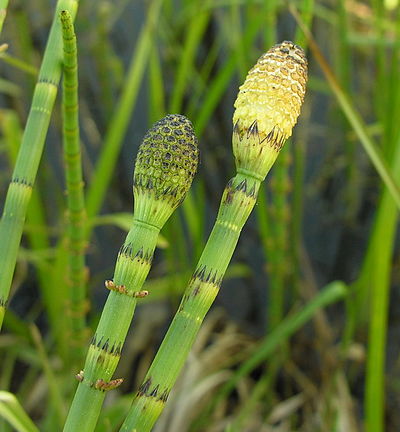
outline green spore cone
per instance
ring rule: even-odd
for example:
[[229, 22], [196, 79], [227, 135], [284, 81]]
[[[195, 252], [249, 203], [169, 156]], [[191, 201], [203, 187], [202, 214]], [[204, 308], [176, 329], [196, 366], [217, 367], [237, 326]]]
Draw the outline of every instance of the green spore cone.
[[164, 225], [166, 221], [183, 200], [188, 191], [197, 168], [198, 158], [198, 152], [197, 139], [194, 134], [193, 127], [190, 121], [181, 114], [168, 115], [159, 121], [148, 131], [138, 152], [135, 168], [134, 177], [135, 217], [152, 225], [160, 227]]
[[198, 155], [197, 141], [190, 121], [180, 115], [168, 115], [153, 126], [145, 136], [138, 152], [134, 173], [134, 211], [133, 224], [118, 254], [113, 280], [106, 281], [106, 287], [111, 290], [105, 305], [95, 334], [92, 339], [83, 369], [77, 376], [79, 384], [63, 431], [75, 431], [86, 432], [94, 430], [106, 391], [116, 387], [122, 382], [111, 378], [118, 364], [122, 349], [134, 312], [138, 298], [146, 296], [147, 292], [141, 290], [150, 268], [159, 232], [171, 214], [183, 200], [190, 187], [197, 167]]

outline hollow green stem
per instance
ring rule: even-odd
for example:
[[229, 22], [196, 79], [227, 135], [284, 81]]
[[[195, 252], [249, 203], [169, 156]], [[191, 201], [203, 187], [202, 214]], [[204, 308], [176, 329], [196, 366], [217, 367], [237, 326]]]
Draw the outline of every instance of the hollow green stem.
[[122, 346], [125, 340], [135, 309], [139, 292], [134, 290], [140, 290], [149, 271], [160, 228], [135, 220], [118, 257], [113, 282], [110, 286], [117, 291], [110, 292], [95, 334], [92, 339], [86, 359], [85, 366], [79, 377], [80, 381], [63, 431], [80, 431], [84, 432], [94, 430], [105, 395], [107, 390], [117, 386], [121, 382], [111, 379], [120, 358]]
[[78, 0], [59, 0], [53, 22], [35, 90], [32, 103], [17, 160], [7, 194], [0, 226], [0, 242], [2, 246], [0, 253], [0, 329], [3, 321], [20, 243], [27, 210], [41, 157], [53, 107], [57, 93], [61, 73], [62, 45], [60, 24], [58, 18], [60, 10], [68, 10], [73, 18], [75, 16], [78, 5]]
[[197, 142], [191, 123], [181, 115], [169, 115], [155, 124], [146, 135], [140, 147], [135, 166], [134, 181], [135, 206], [133, 224], [119, 253], [116, 264], [113, 281], [106, 281], [106, 287], [111, 290], [104, 308], [95, 334], [92, 339], [83, 369], [77, 376], [79, 384], [64, 428], [64, 432], [71, 431], [89, 432], [94, 430], [106, 392], [118, 386], [123, 379], [111, 379], [118, 364], [122, 349], [134, 312], [138, 298], [146, 296], [148, 292], [141, 290], [150, 268], [159, 232], [173, 212], [183, 200], [189, 190], [197, 165], [198, 155]]
[[85, 248], [85, 230], [86, 214], [84, 201], [80, 141], [78, 113], [78, 95], [77, 50], [76, 38], [71, 17], [68, 11], [62, 11], [60, 16], [62, 28], [64, 55], [63, 98], [62, 102], [63, 112], [63, 136], [64, 158], [66, 170], [66, 185], [68, 212], [68, 228], [67, 232], [68, 256], [68, 273], [67, 278], [69, 286], [69, 303], [68, 308], [71, 320], [71, 337], [69, 338], [72, 350], [72, 359], [79, 359], [82, 353], [83, 341], [85, 337], [86, 289]]

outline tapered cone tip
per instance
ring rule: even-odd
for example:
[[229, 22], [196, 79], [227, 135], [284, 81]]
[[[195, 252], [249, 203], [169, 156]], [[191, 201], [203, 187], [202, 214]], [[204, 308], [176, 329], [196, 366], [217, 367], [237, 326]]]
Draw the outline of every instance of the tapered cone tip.
[[246, 139], [250, 138], [252, 145], [261, 144], [279, 152], [287, 138], [291, 136], [293, 128], [297, 121], [305, 95], [307, 76], [307, 61], [303, 49], [289, 41], [284, 41], [263, 54], [255, 65], [249, 72], [244, 83], [240, 88], [236, 101], [234, 105], [236, 109], [233, 117], [235, 146], [234, 150], [236, 159], [243, 160], [242, 151], [248, 152]]
[[197, 169], [199, 155], [198, 144], [192, 124], [185, 116], [177, 114], [171, 114], [156, 122], [146, 134], [139, 148], [134, 172], [135, 209], [145, 197], [146, 202], [150, 199], [158, 202], [157, 207], [159, 207], [160, 201], [164, 202], [169, 209], [174, 210], [184, 199], [190, 187]]

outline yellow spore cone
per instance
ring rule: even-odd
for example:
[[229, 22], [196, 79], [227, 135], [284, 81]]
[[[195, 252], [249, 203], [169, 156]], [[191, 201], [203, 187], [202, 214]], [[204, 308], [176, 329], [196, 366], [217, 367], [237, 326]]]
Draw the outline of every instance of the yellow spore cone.
[[304, 98], [307, 78], [307, 61], [303, 49], [289, 41], [285, 41], [275, 46], [262, 55], [256, 64], [249, 72], [244, 83], [240, 88], [236, 101], [234, 105], [236, 109], [233, 118], [234, 129], [233, 134], [233, 149], [238, 170], [251, 172], [263, 180], [275, 160], [286, 139], [291, 136], [293, 128], [297, 121]]

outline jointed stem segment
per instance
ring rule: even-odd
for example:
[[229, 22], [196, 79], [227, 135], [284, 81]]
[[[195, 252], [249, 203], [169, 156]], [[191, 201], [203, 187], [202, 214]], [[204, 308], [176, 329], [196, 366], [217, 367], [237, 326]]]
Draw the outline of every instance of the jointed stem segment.
[[221, 282], [234, 251], [241, 231], [255, 204], [261, 182], [257, 179], [257, 175], [248, 175], [239, 173], [228, 182], [223, 195], [217, 219], [196, 269], [188, 285], [176, 315], [148, 372], [136, 396], [129, 414], [120, 431], [132, 431], [136, 429], [142, 432], [149, 431], [163, 409], [170, 391], [176, 380], [189, 352], [205, 316], [218, 293]]
[[106, 280], [105, 283], [106, 288], [112, 291], [115, 291], [119, 293], [138, 298], [142, 298], [147, 296], [148, 295], [148, 291], [144, 290], [132, 292], [128, 292], [128, 291], [124, 285], [115, 285], [113, 281], [109, 280]]
[[158, 228], [134, 221], [133, 225], [119, 253], [113, 281], [107, 281], [106, 286], [110, 292], [95, 334], [92, 339], [83, 370], [80, 374], [81, 378], [63, 431], [93, 431], [105, 396], [104, 391], [116, 387], [117, 381], [111, 379], [118, 364], [124, 342], [135, 310], [137, 299], [137, 291], [142, 286], [149, 271], [159, 232]]
[[64, 159], [66, 170], [66, 186], [68, 209], [68, 229], [67, 233], [68, 253], [68, 276], [70, 300], [68, 306], [70, 310], [71, 341], [76, 341], [77, 343], [70, 343], [72, 358], [75, 362], [81, 360], [86, 335], [85, 328], [85, 316], [87, 311], [86, 288], [87, 272], [85, 268], [85, 254], [86, 245], [85, 232], [86, 214], [84, 201], [78, 112], [78, 86], [77, 63], [77, 52], [76, 39], [73, 26], [73, 22], [69, 12], [64, 10], [60, 15], [63, 39], [64, 56], [63, 69], [64, 73], [63, 80], [63, 135]]
[[184, 198], [190, 186], [197, 167], [198, 155], [197, 141], [191, 123], [181, 115], [169, 115], [155, 124], [146, 135], [139, 149], [134, 171], [134, 188], [135, 204], [133, 224], [118, 255], [113, 281], [106, 281], [106, 287], [110, 292], [95, 334], [90, 345], [83, 371], [77, 376], [79, 384], [63, 431], [73, 431], [88, 432], [94, 430], [104, 397], [104, 392], [118, 386], [123, 381], [111, 379], [119, 360], [121, 352], [134, 312], [137, 299], [148, 295], [141, 288], [149, 272], [160, 229]]

